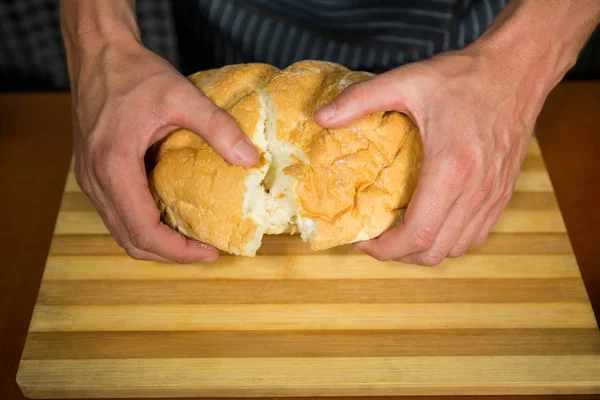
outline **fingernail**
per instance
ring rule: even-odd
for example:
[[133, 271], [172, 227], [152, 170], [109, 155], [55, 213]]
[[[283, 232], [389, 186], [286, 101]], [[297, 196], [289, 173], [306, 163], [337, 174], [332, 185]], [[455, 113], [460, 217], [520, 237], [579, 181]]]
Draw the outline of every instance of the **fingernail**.
[[316, 115], [320, 118], [325, 121], [329, 120], [333, 117], [336, 112], [336, 107], [335, 103], [330, 103], [316, 111]]
[[216, 256], [210, 256], [203, 259], [204, 262], [213, 262], [217, 260], [218, 258], [218, 256], [214, 255]]
[[249, 139], [246, 138], [241, 140], [235, 145], [233, 149], [233, 153], [234, 157], [240, 160], [245, 162], [252, 161], [259, 155], [257, 151]]

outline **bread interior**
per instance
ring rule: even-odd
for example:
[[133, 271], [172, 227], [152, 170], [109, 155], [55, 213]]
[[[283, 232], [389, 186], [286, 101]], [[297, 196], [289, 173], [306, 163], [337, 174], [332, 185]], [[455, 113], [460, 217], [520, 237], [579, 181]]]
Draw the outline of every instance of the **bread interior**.
[[292, 163], [292, 155], [301, 160], [306, 160], [305, 155], [298, 149], [277, 139], [276, 129], [277, 111], [269, 94], [265, 91], [259, 89], [260, 101], [260, 122], [254, 135], [253, 141], [256, 147], [264, 152], [267, 163], [260, 169], [256, 169], [251, 171], [246, 181], [246, 194], [243, 206], [243, 216], [255, 221], [258, 226], [255, 236], [247, 243], [246, 253], [254, 254], [262, 244], [262, 238], [264, 234], [296, 233], [299, 229], [303, 241], [310, 242], [316, 234], [316, 224], [312, 219], [297, 217], [296, 200], [294, 191], [295, 179], [283, 173], [284, 169]]

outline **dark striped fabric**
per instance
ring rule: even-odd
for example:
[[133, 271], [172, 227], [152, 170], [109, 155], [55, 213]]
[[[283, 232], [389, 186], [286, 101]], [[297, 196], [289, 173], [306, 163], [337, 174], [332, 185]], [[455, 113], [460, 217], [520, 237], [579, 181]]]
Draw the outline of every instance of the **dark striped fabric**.
[[[460, 49], [472, 42], [482, 33], [505, 4], [506, 0], [136, 0], [137, 16], [144, 45], [169, 61], [184, 74], [238, 62], [266, 62], [283, 67], [301, 59], [311, 58], [335, 61], [352, 68], [380, 72], [410, 62], [421, 60], [448, 49]], [[0, 0], [0, 91], [31, 90], [69, 90], [64, 50], [59, 27], [58, 0]], [[567, 74], [566, 79], [600, 79], [600, 30], [597, 30], [581, 53], [577, 65]]]
[[184, 52], [193, 54], [187, 65], [194, 70], [243, 62], [263, 62], [282, 67], [303, 59], [317, 59], [337, 62], [350, 68], [380, 72], [407, 63], [422, 60], [449, 49], [460, 49], [477, 39], [505, 5], [506, 0], [191, 0], [187, 1], [174, 1], [174, 7], [180, 14], [183, 28], [188, 38], [183, 44], [191, 47], [195, 50]]
[[[0, 91], [49, 90], [69, 90], [69, 83], [64, 48], [60, 30], [59, 0], [0, 0]], [[136, 0], [136, 14], [143, 44], [178, 68], [178, 55], [177, 42], [170, 0]]]

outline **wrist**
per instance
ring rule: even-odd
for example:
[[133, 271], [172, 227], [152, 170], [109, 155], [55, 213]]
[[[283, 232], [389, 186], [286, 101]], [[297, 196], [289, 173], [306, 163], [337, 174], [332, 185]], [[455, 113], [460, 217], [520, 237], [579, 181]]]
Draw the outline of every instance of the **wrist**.
[[550, 91], [555, 87], [574, 64], [586, 41], [600, 21], [600, 1], [592, 0], [549, 0], [542, 2], [535, 0], [511, 0], [484, 34], [464, 51], [474, 55], [481, 60], [492, 79], [497, 80], [500, 86], [507, 87], [523, 99], [525, 103], [531, 104], [532, 115], [536, 116]]
[[61, 0], [61, 29], [64, 40], [70, 77], [72, 81], [77, 79], [80, 71], [100, 62], [107, 49], [112, 48], [127, 50], [131, 50], [143, 47], [141, 43], [139, 29], [136, 22], [134, 1], [111, 0], [99, 2], [95, 1]]
[[474, 50], [484, 53], [498, 69], [503, 69], [506, 74], [528, 74], [542, 86], [544, 92], [548, 92], [557, 84], [574, 64], [586, 41], [600, 21], [600, 0], [546, 0], [542, 2], [535, 0], [512, 0], [508, 4], [482, 36], [472, 46]]

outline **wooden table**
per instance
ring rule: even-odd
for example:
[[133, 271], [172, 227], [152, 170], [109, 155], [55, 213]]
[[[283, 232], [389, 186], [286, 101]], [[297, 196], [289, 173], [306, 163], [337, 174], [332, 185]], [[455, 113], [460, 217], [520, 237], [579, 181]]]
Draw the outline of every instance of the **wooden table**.
[[[69, 98], [67, 94], [9, 94], [0, 96], [0, 224], [0, 272], [0, 395], [9, 400], [24, 398], [16, 385], [15, 376], [50, 243], [71, 153]], [[600, 211], [596, 205], [600, 198], [600, 162], [594, 158], [600, 154], [600, 138], [596, 115], [600, 109], [600, 82], [592, 83], [563, 83], [550, 96], [538, 123], [537, 134], [543, 154], [569, 234], [597, 319], [600, 320], [600, 262], [596, 261], [594, 246], [600, 239]], [[575, 399], [591, 399], [595, 396], [563, 396]], [[557, 398], [537, 396], [528, 398]]]

